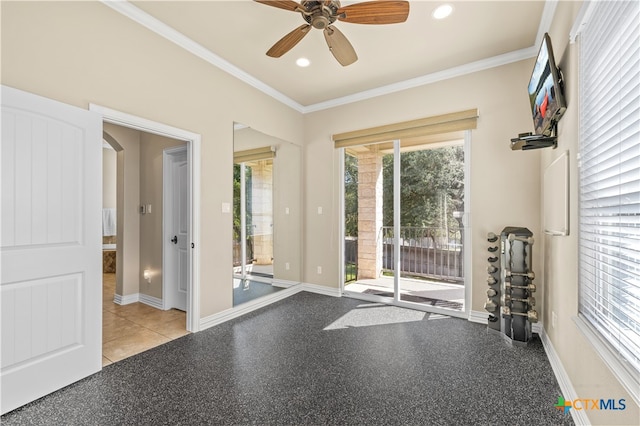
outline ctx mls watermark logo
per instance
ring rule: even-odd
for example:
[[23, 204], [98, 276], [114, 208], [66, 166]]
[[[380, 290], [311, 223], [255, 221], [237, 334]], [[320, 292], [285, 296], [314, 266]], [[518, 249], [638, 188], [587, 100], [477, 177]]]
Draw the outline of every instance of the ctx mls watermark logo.
[[572, 408], [579, 411], [582, 410], [626, 410], [626, 403], [625, 399], [613, 400], [615, 399], [584, 399], [566, 400], [561, 396], [559, 396], [556, 405], [555, 403], [555, 408], [562, 411], [566, 414], [569, 413]]

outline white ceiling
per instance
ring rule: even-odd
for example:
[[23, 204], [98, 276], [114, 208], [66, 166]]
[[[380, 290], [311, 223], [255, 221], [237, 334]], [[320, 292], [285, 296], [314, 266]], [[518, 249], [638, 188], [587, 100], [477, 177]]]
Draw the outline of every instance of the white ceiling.
[[[307, 112], [402, 89], [534, 56], [537, 52], [541, 36], [549, 26], [555, 6], [553, 1], [411, 1], [409, 17], [405, 23], [388, 25], [360, 25], [337, 21], [334, 25], [338, 27], [354, 46], [359, 58], [354, 64], [343, 68], [328, 50], [322, 32], [314, 29], [296, 46], [280, 58], [266, 57], [265, 52], [280, 38], [304, 22], [300, 14], [246, 0], [236, 1], [154, 1], [104, 2], [108, 5], [203, 58], [302, 112]], [[444, 2], [454, 5], [453, 15], [439, 22], [431, 17], [432, 10]], [[294, 61], [303, 55], [312, 62], [308, 68], [299, 68]], [[358, 2], [343, 1], [342, 6]]]

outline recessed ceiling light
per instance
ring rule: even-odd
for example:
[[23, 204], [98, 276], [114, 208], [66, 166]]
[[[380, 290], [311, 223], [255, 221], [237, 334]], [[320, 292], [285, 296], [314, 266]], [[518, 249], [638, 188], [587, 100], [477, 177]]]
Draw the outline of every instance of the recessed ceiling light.
[[449, 16], [453, 11], [453, 6], [449, 4], [443, 4], [435, 9], [432, 14], [433, 18], [438, 19], [443, 19]]
[[303, 57], [296, 59], [296, 64], [300, 67], [308, 67], [310, 64], [310, 60], [304, 57]]

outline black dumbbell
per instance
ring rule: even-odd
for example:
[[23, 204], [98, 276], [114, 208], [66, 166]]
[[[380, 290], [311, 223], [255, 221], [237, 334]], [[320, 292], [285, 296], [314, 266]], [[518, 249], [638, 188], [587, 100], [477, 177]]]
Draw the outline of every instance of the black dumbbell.
[[498, 261], [498, 257], [492, 257], [494, 256], [487, 258], [488, 262], [493, 263]]
[[498, 240], [498, 236], [495, 233], [491, 232], [487, 234], [487, 241], [492, 243], [497, 241]]

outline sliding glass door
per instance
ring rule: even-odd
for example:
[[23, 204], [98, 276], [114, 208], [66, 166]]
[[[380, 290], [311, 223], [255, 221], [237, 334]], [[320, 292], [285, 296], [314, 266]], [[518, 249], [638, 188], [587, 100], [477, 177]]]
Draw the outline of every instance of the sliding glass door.
[[465, 312], [465, 228], [463, 224], [465, 216], [465, 139], [440, 137], [438, 141], [423, 144], [394, 142], [344, 148], [344, 293], [349, 296], [398, 304], [420, 309], [462, 316]]

